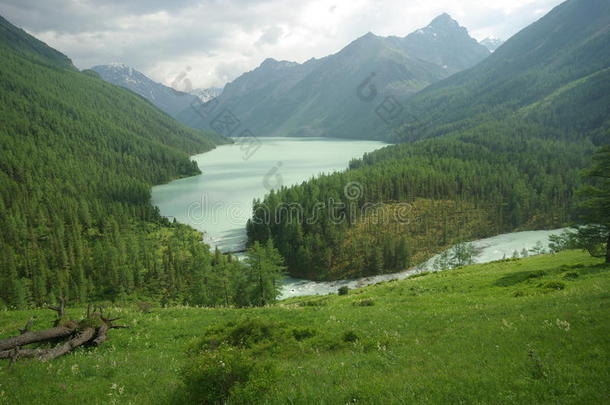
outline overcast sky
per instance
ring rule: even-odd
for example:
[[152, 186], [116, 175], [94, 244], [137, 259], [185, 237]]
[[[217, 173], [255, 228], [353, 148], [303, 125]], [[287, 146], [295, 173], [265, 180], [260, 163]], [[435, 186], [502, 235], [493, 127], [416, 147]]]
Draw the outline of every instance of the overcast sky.
[[336, 52], [353, 40], [369, 31], [382, 36], [403, 36], [426, 25], [437, 15], [446, 12], [469, 30], [472, 36], [480, 40], [489, 36], [506, 39], [542, 16], [564, 0], [258, 0], [0, 0], [0, 15], [69, 56], [81, 70], [95, 65], [119, 62], [132, 66], [158, 81], [170, 85], [176, 77], [190, 68], [187, 75], [195, 87], [220, 86], [257, 66], [267, 57], [302, 62], [312, 57], [321, 57]]

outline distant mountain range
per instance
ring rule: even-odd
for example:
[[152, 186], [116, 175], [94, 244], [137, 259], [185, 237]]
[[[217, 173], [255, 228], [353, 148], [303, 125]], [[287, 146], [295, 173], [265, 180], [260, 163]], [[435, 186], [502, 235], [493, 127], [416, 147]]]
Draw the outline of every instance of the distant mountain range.
[[[201, 107], [206, 114], [198, 114], [190, 107], [178, 115], [180, 121], [199, 128], [214, 129], [226, 135], [238, 135], [246, 129], [259, 136], [325, 136], [355, 138], [383, 138], [388, 129], [377, 115], [386, 97], [405, 98], [442, 79], [473, 66], [488, 56], [490, 51], [470, 36], [467, 30], [445, 13], [436, 18], [427, 26], [404, 37], [382, 37], [369, 33], [357, 39], [337, 53], [320, 59], [311, 59], [302, 64], [268, 58], [257, 68], [242, 75], [226, 85], [222, 93], [213, 101]], [[237, 125], [222, 127], [216, 124], [222, 121], [223, 114], [230, 117]]]
[[223, 89], [218, 87], [212, 87], [210, 88], [206, 88], [194, 89], [191, 91], [189, 93], [198, 97], [204, 102], [210, 101], [211, 100], [217, 97], [221, 94]]
[[484, 46], [491, 52], [493, 52], [503, 44], [504, 42], [503, 40], [496, 38], [488, 37], [481, 41], [480, 43]]
[[[124, 64], [118, 63], [110, 63], [112, 64], [94, 66], [91, 69], [99, 74], [102, 79], [112, 84], [126, 88], [150, 101], [155, 106], [179, 121], [183, 121], [179, 114], [186, 109], [191, 109], [193, 105], [198, 105], [209, 101], [218, 96], [222, 92], [222, 88], [193, 89], [191, 92], [185, 92], [179, 91], [155, 81], [133, 68]], [[182, 122], [190, 127], [192, 122]], [[201, 125], [195, 128], [202, 129]]]
[[196, 96], [191, 94], [179, 91], [152, 80], [142, 73], [126, 65], [118, 63], [114, 63], [106, 65], [100, 65], [90, 68], [98, 74], [107, 82], [126, 88], [139, 95], [145, 98], [160, 109], [175, 118], [182, 111], [187, 108], [196, 100]]

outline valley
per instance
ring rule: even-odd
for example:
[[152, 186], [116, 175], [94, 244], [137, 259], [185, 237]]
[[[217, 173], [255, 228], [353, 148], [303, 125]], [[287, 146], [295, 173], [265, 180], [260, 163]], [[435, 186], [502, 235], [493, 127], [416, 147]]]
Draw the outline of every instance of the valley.
[[449, 1], [441, 4], [363, 0], [330, 5], [316, 1], [136, 2], [0, 1], [0, 404], [7, 404], [497, 404], [605, 404], [610, 396], [610, 314], [607, 309], [610, 289], [610, 6], [609, 0], [565, 0], [485, 3]]

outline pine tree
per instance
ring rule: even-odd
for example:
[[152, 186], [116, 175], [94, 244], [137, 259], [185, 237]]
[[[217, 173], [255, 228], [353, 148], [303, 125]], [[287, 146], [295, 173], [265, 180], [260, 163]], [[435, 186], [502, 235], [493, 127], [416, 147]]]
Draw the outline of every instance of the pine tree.
[[581, 243], [589, 247], [589, 251], [593, 254], [595, 244], [605, 245], [605, 259], [606, 263], [610, 263], [610, 145], [606, 145], [598, 149], [593, 158], [593, 163], [592, 167], [584, 172], [584, 176], [589, 180], [589, 184], [580, 189], [579, 193], [583, 200], [580, 205], [582, 212], [582, 219], [591, 225], [579, 230], [577, 237], [583, 242]]
[[249, 266], [248, 275], [249, 273], [248, 282], [251, 286], [249, 290], [251, 304], [255, 306], [263, 306], [272, 302], [276, 299], [279, 294], [280, 285], [279, 280], [284, 269], [282, 257], [274, 246], [273, 242], [270, 238], [264, 246], [256, 242], [248, 249], [245, 262]]

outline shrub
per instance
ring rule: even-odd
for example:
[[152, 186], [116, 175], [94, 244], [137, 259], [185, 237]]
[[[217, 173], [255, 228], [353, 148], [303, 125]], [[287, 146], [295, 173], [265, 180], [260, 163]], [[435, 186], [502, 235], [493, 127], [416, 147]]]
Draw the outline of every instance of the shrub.
[[346, 331], [343, 335], [342, 340], [347, 343], [349, 343], [357, 341], [359, 338], [359, 337], [354, 331], [350, 330], [351, 331]]
[[137, 303], [136, 306], [139, 311], [146, 314], [151, 312], [153, 306], [152, 303], [143, 301]]
[[224, 346], [216, 350], [205, 351], [195, 358], [181, 372], [182, 389], [176, 393], [175, 403], [221, 404], [230, 399], [232, 403], [250, 403], [256, 400], [260, 400], [260, 396], [270, 389], [276, 377], [276, 372], [270, 363], [258, 362], [248, 356], [240, 349]]
[[272, 340], [275, 334], [283, 329], [283, 325], [275, 322], [258, 318], [254, 318], [245, 320], [237, 324], [228, 334], [228, 341], [230, 345], [249, 347], [262, 341]]
[[566, 287], [566, 284], [560, 281], [548, 281], [542, 285], [542, 287], [547, 289], [562, 290]]
[[527, 279], [532, 279], [541, 278], [546, 275], [546, 272], [542, 271], [533, 271], [535, 272], [531, 272], [527, 275]]
[[569, 280], [573, 280], [579, 277], [579, 274], [576, 272], [568, 272], [563, 275], [563, 277], [564, 279]]
[[302, 301], [297, 304], [302, 307], [313, 306], [326, 306], [328, 303], [328, 299], [324, 298], [326, 299], [318, 299]]
[[374, 306], [374, 300], [369, 298], [370, 299], [363, 299], [352, 303], [353, 306]]
[[349, 291], [349, 287], [347, 286], [341, 286], [338, 290], [338, 295], [348, 295]]
[[310, 328], [306, 328], [304, 327], [302, 328], [296, 328], [292, 330], [292, 334], [294, 338], [298, 341], [301, 341], [312, 337], [316, 335], [317, 334], [316, 330]]
[[258, 318], [253, 318], [249, 319], [244, 319], [237, 322], [230, 322], [212, 327], [208, 329], [202, 338], [192, 345], [191, 351], [197, 352], [202, 350], [213, 349], [223, 346], [231, 346], [241, 348], [250, 348], [257, 346], [268, 349], [286, 343], [290, 338], [290, 332], [285, 324], [275, 321]]

